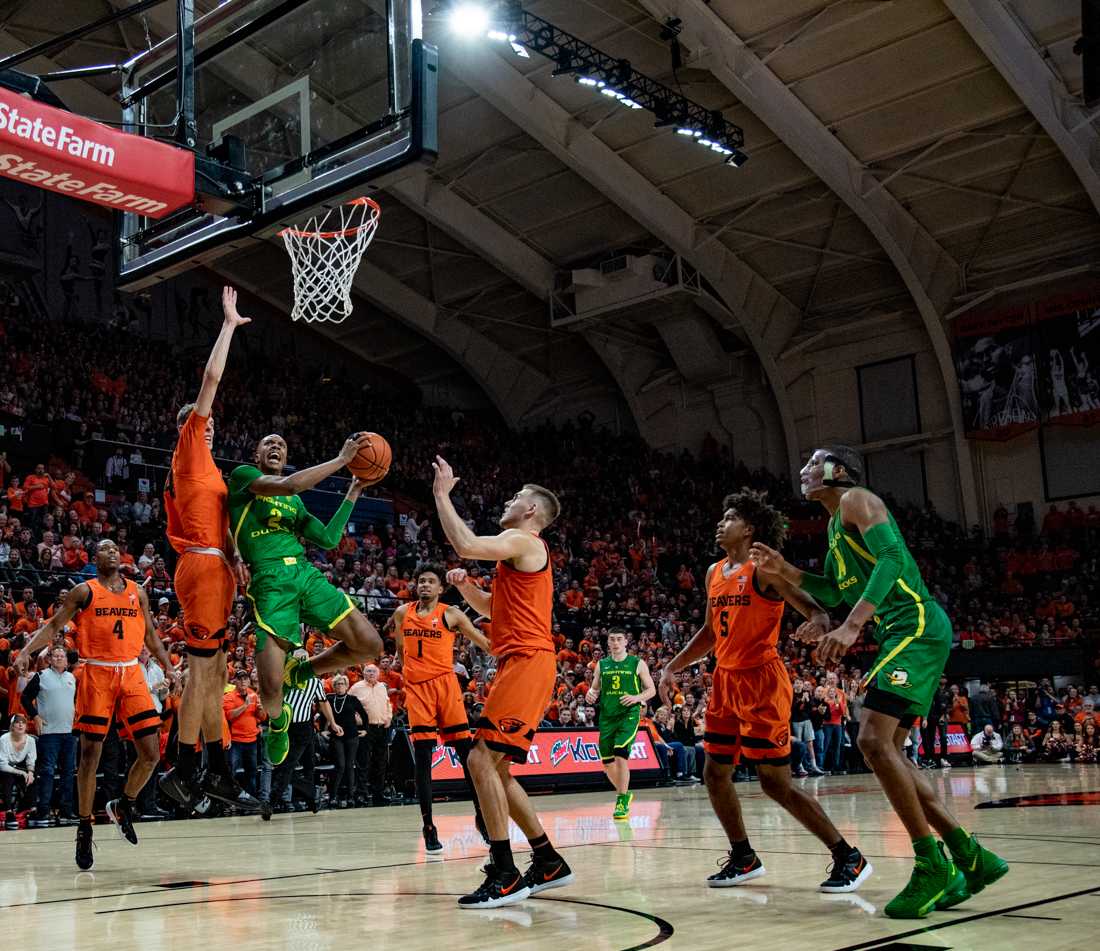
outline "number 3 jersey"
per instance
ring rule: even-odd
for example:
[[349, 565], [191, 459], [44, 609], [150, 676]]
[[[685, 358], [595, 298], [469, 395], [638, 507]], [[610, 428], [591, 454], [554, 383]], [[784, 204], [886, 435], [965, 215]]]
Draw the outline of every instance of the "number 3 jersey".
[[714, 652], [718, 668], [726, 669], [745, 669], [758, 667], [778, 657], [777, 645], [784, 608], [784, 600], [767, 596], [761, 592], [755, 574], [755, 565], [750, 561], [733, 568], [726, 558], [714, 565], [707, 593], [710, 623], [716, 639]]

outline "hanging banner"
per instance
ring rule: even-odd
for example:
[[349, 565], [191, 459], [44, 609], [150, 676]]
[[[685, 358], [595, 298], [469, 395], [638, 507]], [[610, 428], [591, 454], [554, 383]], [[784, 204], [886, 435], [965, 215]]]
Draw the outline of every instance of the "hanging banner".
[[116, 130], [78, 115], [37, 102], [0, 87], [0, 174], [20, 183], [35, 186], [112, 209], [161, 218], [194, 201], [194, 155], [187, 150]]
[[1043, 301], [1036, 305], [1035, 319], [1038, 330], [1040, 358], [1045, 385], [1040, 394], [1044, 418], [1061, 424], [1088, 425], [1100, 422], [1100, 297], [1095, 290], [1087, 290], [1073, 295], [1065, 295]]
[[1019, 306], [982, 313], [972, 313], [960, 317], [954, 326], [956, 367], [961, 393], [964, 422], [967, 435], [973, 438], [1008, 439], [1038, 425], [1040, 417], [1036, 356], [1029, 307]]

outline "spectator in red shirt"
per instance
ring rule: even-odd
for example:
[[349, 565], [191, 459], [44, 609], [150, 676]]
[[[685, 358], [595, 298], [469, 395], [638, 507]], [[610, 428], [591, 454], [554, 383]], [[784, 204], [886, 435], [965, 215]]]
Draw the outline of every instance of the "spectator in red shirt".
[[9, 510], [13, 513], [17, 513], [22, 516], [24, 509], [24, 505], [25, 493], [18, 476], [13, 476], [11, 480], [11, 484], [6, 491]]
[[234, 677], [234, 686], [228, 688], [223, 697], [223, 711], [229, 723], [232, 744], [229, 751], [230, 769], [235, 776], [238, 769], [243, 769], [243, 775], [239, 780], [242, 786], [255, 796], [257, 794], [256, 783], [258, 767], [258, 739], [260, 732], [260, 723], [265, 716], [257, 695], [250, 687], [250, 675], [245, 671], [238, 671]]
[[82, 499], [76, 501], [72, 506], [72, 510], [77, 516], [81, 525], [88, 526], [95, 522], [98, 516], [98, 510], [94, 500], [94, 493], [90, 491], [86, 491]]

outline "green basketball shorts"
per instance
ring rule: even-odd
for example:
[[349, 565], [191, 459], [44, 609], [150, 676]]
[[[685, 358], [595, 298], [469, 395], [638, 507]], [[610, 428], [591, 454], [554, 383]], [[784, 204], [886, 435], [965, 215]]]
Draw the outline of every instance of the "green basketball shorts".
[[301, 622], [328, 632], [356, 608], [348, 595], [336, 588], [311, 564], [300, 559], [289, 557], [281, 561], [254, 567], [247, 593], [255, 614], [257, 651], [262, 650], [269, 634], [294, 647], [302, 646]]
[[641, 707], [636, 706], [632, 709], [638, 712], [609, 718], [601, 718], [599, 744], [599, 749], [602, 763], [607, 764], [617, 757], [628, 759], [639, 726]]
[[886, 625], [885, 638], [879, 645], [879, 651], [871, 668], [863, 679], [868, 691], [864, 706], [904, 721], [926, 716], [950, 652], [952, 641], [952, 629], [949, 619], [937, 602], [923, 602], [903, 617]]

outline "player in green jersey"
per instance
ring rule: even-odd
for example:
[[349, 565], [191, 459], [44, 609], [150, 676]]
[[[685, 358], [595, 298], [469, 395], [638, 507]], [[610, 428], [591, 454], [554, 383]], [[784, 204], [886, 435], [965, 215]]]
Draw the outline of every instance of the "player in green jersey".
[[627, 820], [633, 794], [629, 792], [630, 773], [629, 758], [644, 706], [657, 692], [646, 662], [636, 656], [626, 654], [627, 635], [622, 629], [612, 629], [607, 636], [608, 654], [597, 663], [592, 685], [585, 698], [590, 705], [599, 701], [600, 757], [606, 773], [618, 794], [613, 814], [614, 819]]
[[[884, 908], [887, 917], [922, 918], [932, 910], [955, 906], [1006, 874], [1009, 866], [964, 830], [901, 749], [914, 719], [926, 716], [951, 647], [952, 631], [948, 616], [930, 594], [890, 512], [878, 496], [859, 485], [865, 471], [859, 454], [845, 446], [816, 449], [800, 473], [803, 495], [822, 504], [830, 514], [824, 575], [809, 574], [787, 563], [778, 552], [756, 543], [750, 555], [760, 569], [777, 574], [830, 608], [845, 603], [850, 609], [847, 619], [833, 630], [818, 634], [816, 655], [821, 663], [836, 661], [857, 641], [864, 626], [872, 621], [879, 653], [864, 680], [866, 691], [857, 745], [914, 843], [915, 867], [908, 885]], [[951, 856], [932, 834], [933, 828], [943, 836]]]
[[[265, 746], [273, 766], [285, 760], [289, 747], [290, 707], [283, 702], [283, 686], [304, 687], [313, 677], [378, 659], [383, 645], [377, 631], [346, 594], [334, 587], [305, 557], [301, 537], [327, 551], [336, 547], [365, 483], [353, 478], [346, 496], [327, 526], [308, 512], [298, 495], [346, 466], [370, 440], [366, 433], [350, 436], [337, 458], [283, 477], [288, 445], [280, 435], [272, 434], [261, 438], [254, 456], [256, 464], [239, 466], [231, 473], [228, 485], [229, 523], [234, 542], [252, 575], [246, 592], [253, 606], [256, 626], [256, 658], [261, 700], [271, 720]], [[303, 644], [300, 625], [303, 621], [335, 636], [339, 642], [308, 660], [287, 659], [287, 654]]]

